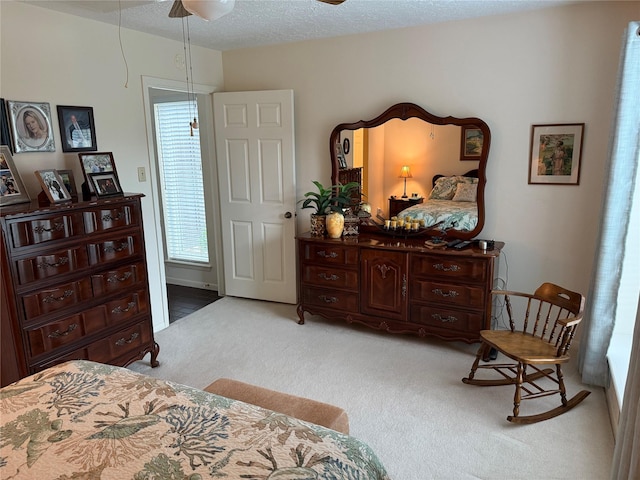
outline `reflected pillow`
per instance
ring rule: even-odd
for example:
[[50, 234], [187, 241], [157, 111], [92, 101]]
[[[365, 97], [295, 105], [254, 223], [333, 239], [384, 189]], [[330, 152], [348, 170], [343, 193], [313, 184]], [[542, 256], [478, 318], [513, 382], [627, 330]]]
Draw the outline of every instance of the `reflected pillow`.
[[477, 195], [477, 183], [458, 183], [456, 189], [455, 193], [452, 200], [458, 202], [475, 202]]
[[436, 200], [452, 200], [456, 192], [458, 184], [477, 184], [478, 179], [473, 177], [468, 177], [457, 175], [458, 176], [443, 177], [439, 178], [436, 182], [433, 189], [429, 195], [429, 199]]

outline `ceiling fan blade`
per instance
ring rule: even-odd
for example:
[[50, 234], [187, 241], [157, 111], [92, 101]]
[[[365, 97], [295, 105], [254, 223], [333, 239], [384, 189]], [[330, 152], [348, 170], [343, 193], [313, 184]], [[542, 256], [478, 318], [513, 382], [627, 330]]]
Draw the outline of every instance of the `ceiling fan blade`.
[[172, 18], [181, 18], [192, 15], [191, 13], [186, 10], [182, 4], [182, 0], [174, 0], [174, 2], [171, 9], [169, 13], [169, 17]]
[[318, 0], [318, 1], [332, 5], [339, 5], [345, 1], [347, 0]]

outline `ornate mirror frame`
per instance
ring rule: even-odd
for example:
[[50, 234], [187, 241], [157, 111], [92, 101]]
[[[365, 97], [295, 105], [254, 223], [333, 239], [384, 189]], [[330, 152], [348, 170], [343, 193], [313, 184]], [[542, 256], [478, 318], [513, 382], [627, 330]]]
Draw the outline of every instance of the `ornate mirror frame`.
[[[352, 123], [343, 123], [336, 126], [333, 130], [330, 137], [330, 155], [332, 167], [331, 180], [333, 185], [339, 183], [340, 164], [336, 154], [341, 132], [345, 130], [357, 130], [363, 128], [377, 127], [392, 119], [406, 120], [410, 118], [417, 118], [431, 124], [440, 125], [468, 126], [480, 129], [483, 135], [482, 151], [478, 159], [478, 181], [477, 198], [478, 218], [477, 227], [470, 231], [454, 230], [450, 229], [446, 231], [446, 237], [465, 239], [471, 239], [478, 235], [484, 226], [485, 213], [484, 200], [484, 192], [486, 181], [486, 166], [490, 145], [490, 130], [487, 124], [481, 119], [472, 117], [468, 118], [444, 117], [435, 116], [416, 104], [410, 103], [400, 103], [390, 107], [379, 116], [371, 120], [362, 120]], [[443, 232], [437, 229], [425, 229], [424, 234], [442, 236]], [[371, 231], [380, 231], [376, 225]], [[366, 231], [367, 229], [361, 225], [361, 230]]]

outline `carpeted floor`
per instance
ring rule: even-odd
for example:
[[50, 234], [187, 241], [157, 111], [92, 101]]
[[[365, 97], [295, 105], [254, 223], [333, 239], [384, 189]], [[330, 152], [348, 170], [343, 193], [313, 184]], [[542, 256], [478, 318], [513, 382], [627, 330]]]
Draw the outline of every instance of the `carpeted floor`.
[[[475, 387], [462, 384], [461, 378], [467, 376], [477, 345], [384, 334], [376, 331], [307, 315], [305, 325], [297, 325], [296, 306], [226, 297], [174, 323], [155, 335], [160, 346], [159, 367], [151, 370], [146, 359], [130, 366], [135, 371], [201, 388], [222, 376], [333, 404], [347, 410], [352, 435], [368, 443], [376, 452], [395, 480], [458, 479], [572, 479], [595, 480], [608, 478], [614, 444], [603, 389], [592, 387], [592, 393], [583, 403], [567, 414], [539, 424], [519, 426], [505, 421], [512, 408], [513, 387]], [[563, 369], [570, 396], [583, 387], [572, 364]]]

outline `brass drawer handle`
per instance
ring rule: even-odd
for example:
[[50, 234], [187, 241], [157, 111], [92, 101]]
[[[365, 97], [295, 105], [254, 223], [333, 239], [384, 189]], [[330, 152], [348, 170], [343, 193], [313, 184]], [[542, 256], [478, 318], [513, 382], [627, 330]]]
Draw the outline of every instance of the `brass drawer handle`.
[[124, 338], [119, 339], [114, 343], [118, 346], [122, 346], [126, 344], [131, 344], [135, 339], [139, 337], [139, 334], [136, 332], [134, 332], [129, 339], [128, 341]]
[[117, 307], [112, 310], [112, 313], [117, 314], [129, 312], [130, 310], [136, 306], [136, 302], [129, 302], [126, 308], [124, 308], [120, 306]]
[[53, 332], [48, 335], [48, 338], [57, 338], [69, 335], [74, 330], [79, 326], [75, 323], [74, 323], [69, 325], [69, 326], [64, 332], [60, 332], [60, 330], [57, 330]]
[[459, 294], [458, 292], [454, 290], [450, 290], [449, 292], [444, 292], [443, 290], [439, 289], [434, 289], [433, 288], [432, 293], [439, 295], [443, 297], [447, 297], [454, 298], [458, 296]]
[[132, 272], [126, 272], [125, 274], [120, 277], [119, 277], [115, 274], [111, 275], [107, 278], [107, 282], [111, 283], [122, 282], [127, 280], [132, 276]]
[[337, 281], [340, 277], [334, 274], [328, 275], [324, 272], [323, 272], [319, 274], [318, 273], [318, 277], [322, 278], [322, 279], [330, 281]]
[[333, 296], [320, 295], [318, 298], [326, 303], [336, 303], [338, 302], [338, 298]]
[[43, 301], [45, 303], [51, 303], [55, 301], [62, 301], [72, 295], [73, 295], [74, 291], [72, 290], [65, 290], [62, 296], [58, 297], [54, 297], [53, 295], [50, 295], [44, 298]]
[[331, 252], [328, 254], [324, 251], [320, 251], [316, 253], [318, 254], [317, 255], [324, 258], [334, 258], [338, 257], [338, 254], [335, 252]]
[[64, 223], [56, 222], [55, 221], [52, 228], [47, 228], [43, 226], [40, 225], [34, 228], [33, 231], [38, 234], [42, 234], [44, 232], [59, 231], [63, 229], [64, 227]]
[[104, 248], [104, 252], [107, 253], [121, 252], [129, 247], [129, 243], [127, 242], [122, 242], [118, 247], [110, 246], [105, 246]]
[[123, 212], [119, 211], [115, 216], [113, 216], [109, 213], [102, 216], [102, 218], [101, 218], [103, 222], [113, 221], [117, 221], [123, 218], [124, 216]]
[[432, 314], [432, 318], [439, 320], [444, 323], [447, 322], [453, 323], [459, 320], [458, 319], [458, 318], [454, 316], [449, 315], [451, 316], [444, 317], [439, 314]]
[[450, 266], [446, 266], [442, 264], [434, 264], [432, 265], [435, 270], [436, 270], [448, 272], [449, 271], [456, 272], [460, 270], [461, 269], [459, 265], [454, 264]]
[[402, 285], [401, 290], [402, 298], [406, 298], [407, 294], [407, 279], [406, 274], [403, 274], [402, 281]]
[[37, 266], [39, 268], [56, 268], [65, 265], [69, 262], [69, 257], [60, 257], [60, 258], [56, 263], [42, 262], [38, 263]]

